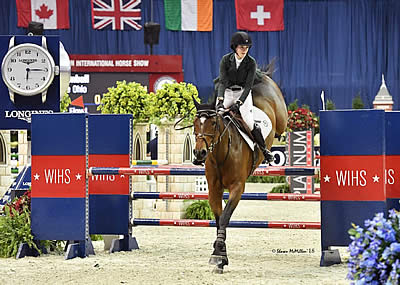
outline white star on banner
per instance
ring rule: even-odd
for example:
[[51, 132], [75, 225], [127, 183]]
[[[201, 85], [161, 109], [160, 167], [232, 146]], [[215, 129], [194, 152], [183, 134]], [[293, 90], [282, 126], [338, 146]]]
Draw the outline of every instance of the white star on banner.
[[372, 176], [373, 180], [374, 183], [379, 182], [380, 177], [376, 175], [373, 177]]
[[74, 176], [76, 176], [76, 180], [81, 180], [82, 175], [80, 175], [79, 173]]
[[36, 180], [39, 180], [40, 176], [40, 175], [36, 173], [34, 176], [35, 181]]
[[329, 183], [331, 178], [332, 177], [330, 177], [327, 175], [325, 175], [324, 178], [324, 182], [328, 182]]

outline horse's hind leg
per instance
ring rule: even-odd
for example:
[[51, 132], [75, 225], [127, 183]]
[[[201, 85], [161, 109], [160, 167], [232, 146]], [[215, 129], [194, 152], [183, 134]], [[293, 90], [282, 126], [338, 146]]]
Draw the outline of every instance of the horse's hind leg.
[[231, 187], [228, 202], [221, 214], [219, 221], [219, 227], [217, 231], [217, 238], [214, 244], [214, 251], [210, 260], [210, 264], [216, 264], [217, 266], [214, 272], [219, 273], [223, 273], [223, 267], [229, 264], [227, 254], [225, 241], [226, 239], [226, 228], [229, 224], [231, 217], [241, 198], [241, 194], [243, 193], [244, 189], [244, 183], [239, 183]]

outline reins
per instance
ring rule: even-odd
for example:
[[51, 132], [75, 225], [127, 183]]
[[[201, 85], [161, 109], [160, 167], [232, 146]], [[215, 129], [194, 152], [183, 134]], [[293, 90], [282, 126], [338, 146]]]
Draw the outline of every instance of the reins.
[[[217, 121], [216, 120], [216, 125], [214, 129], [214, 133], [213, 134], [205, 133], [201, 133], [195, 134], [195, 135], [197, 139], [201, 139], [204, 141], [207, 150], [210, 154], [213, 153], [216, 147], [222, 140], [227, 130], [229, 134], [228, 141], [228, 149], [222, 164], [224, 164], [229, 154], [231, 143], [231, 136], [229, 130], [229, 125], [231, 124], [231, 120], [225, 125], [223, 117], [218, 113], [214, 110], [207, 110], [205, 111], [200, 111], [196, 116], [199, 118], [203, 116], [203, 113], [207, 118], [216, 116], [218, 118], [222, 119], [222, 122], [224, 126], [224, 128], [222, 132], [219, 131], [220, 127]], [[208, 136], [213, 138], [210, 145], [208, 145], [207, 140], [204, 138]], [[214, 142], [217, 132], [220, 132], [219, 138], [215, 141]]]

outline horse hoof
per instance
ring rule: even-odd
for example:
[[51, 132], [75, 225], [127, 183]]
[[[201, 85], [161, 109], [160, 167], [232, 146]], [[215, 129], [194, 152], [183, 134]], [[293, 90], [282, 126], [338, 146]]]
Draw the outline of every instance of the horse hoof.
[[209, 264], [212, 265], [222, 266], [223, 267], [224, 265], [228, 265], [228, 260], [227, 256], [211, 255], [210, 259], [209, 260]]
[[223, 274], [223, 268], [221, 268], [217, 266], [215, 266], [215, 267], [212, 271], [212, 273], [217, 274]]

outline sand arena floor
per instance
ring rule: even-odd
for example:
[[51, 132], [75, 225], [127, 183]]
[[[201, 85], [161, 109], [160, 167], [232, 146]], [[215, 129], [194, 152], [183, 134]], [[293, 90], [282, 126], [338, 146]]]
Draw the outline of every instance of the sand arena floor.
[[[0, 259], [0, 283], [5, 284], [138, 284], [142, 285], [153, 284], [323, 284], [350, 284], [346, 279], [347, 265], [343, 263], [329, 267], [320, 267], [320, 230], [250, 229], [228, 229], [227, 246], [230, 265], [226, 266], [223, 275], [211, 274], [213, 267], [207, 263], [212, 250], [212, 245], [215, 238], [215, 228], [151, 227], [138, 227], [133, 229], [141, 250], [110, 254], [103, 250], [103, 241], [94, 242], [96, 254], [88, 257], [65, 260], [60, 255], [50, 254], [36, 258], [30, 257], [18, 260], [14, 259]], [[234, 215], [234, 220], [316, 221], [320, 221], [319, 202], [241, 201]], [[260, 184], [247, 185], [247, 192], [265, 192], [266, 188], [270, 189], [272, 185]], [[348, 256], [346, 248], [339, 248], [342, 259], [346, 260]], [[291, 249], [299, 250], [295, 253], [290, 253]]]

